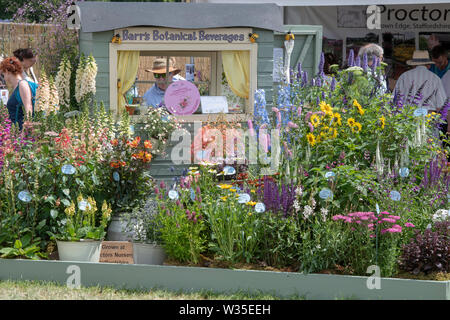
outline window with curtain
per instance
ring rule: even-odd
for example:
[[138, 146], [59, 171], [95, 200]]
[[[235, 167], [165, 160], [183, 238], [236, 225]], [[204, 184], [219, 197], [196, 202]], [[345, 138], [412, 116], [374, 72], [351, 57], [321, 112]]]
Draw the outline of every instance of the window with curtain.
[[[137, 69], [131, 85], [126, 85], [124, 95], [125, 105], [134, 105], [133, 115], [143, 114], [147, 108], [163, 106], [164, 102], [159, 105], [155, 106], [164, 94], [164, 90], [158, 90], [153, 87], [159, 87], [155, 75], [151, 70], [156, 59], [163, 59], [180, 71], [172, 77], [163, 76], [167, 85], [174, 81], [187, 80], [195, 84], [200, 93], [201, 97], [220, 97], [227, 100], [227, 114], [243, 114], [248, 109], [250, 86], [250, 51], [241, 51], [231, 50], [229, 51], [203, 51], [199, 52], [161, 51], [139, 51], [137, 58]], [[206, 114], [201, 104], [194, 114]], [[129, 76], [134, 76], [131, 71]]]

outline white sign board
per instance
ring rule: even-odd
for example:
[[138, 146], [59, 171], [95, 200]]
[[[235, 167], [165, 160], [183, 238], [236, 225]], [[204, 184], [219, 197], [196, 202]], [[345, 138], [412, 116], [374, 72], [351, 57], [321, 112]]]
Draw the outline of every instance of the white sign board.
[[228, 104], [227, 100], [225, 96], [201, 96], [200, 99], [201, 99], [201, 103], [202, 113], [206, 114], [207, 113], [228, 113]]
[[282, 77], [283, 72], [284, 60], [284, 52], [283, 48], [273, 48], [273, 82], [280, 82]]
[[0, 90], [0, 100], [4, 103], [2, 104], [6, 105], [9, 97], [9, 93], [8, 90]]

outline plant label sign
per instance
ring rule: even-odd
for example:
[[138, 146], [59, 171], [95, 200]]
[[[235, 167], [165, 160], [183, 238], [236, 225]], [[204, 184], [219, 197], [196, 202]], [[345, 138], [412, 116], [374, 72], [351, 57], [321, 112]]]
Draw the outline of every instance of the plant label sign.
[[131, 242], [123, 241], [103, 241], [100, 254], [100, 262], [114, 263], [127, 264], [134, 264], [133, 251], [133, 246]]

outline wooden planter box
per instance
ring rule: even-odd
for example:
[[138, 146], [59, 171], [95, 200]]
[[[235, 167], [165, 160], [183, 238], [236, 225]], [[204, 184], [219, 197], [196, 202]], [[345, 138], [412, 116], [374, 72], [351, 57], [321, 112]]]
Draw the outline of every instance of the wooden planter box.
[[318, 274], [305, 275], [298, 273], [238, 270], [192, 267], [137, 265], [81, 262], [41, 261], [0, 259], [0, 280], [32, 280], [51, 281], [66, 285], [68, 278], [72, 275], [74, 267], [67, 268], [74, 265], [79, 267], [80, 281], [82, 287], [97, 286], [108, 286], [120, 289], [149, 289], [157, 287], [176, 291], [181, 290], [188, 292], [204, 290], [227, 293], [239, 291], [245, 291], [255, 293], [267, 293], [283, 297], [287, 297], [295, 295], [309, 299], [334, 299], [338, 298], [367, 299], [424, 300], [428, 299], [439, 300], [450, 300], [450, 281], [432, 281], [385, 278], [381, 278], [381, 289], [367, 289], [367, 277]]

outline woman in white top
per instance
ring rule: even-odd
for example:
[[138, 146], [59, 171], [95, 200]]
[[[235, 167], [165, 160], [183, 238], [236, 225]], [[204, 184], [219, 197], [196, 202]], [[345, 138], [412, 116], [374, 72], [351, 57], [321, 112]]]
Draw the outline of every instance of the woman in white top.
[[31, 48], [20, 48], [22, 49], [18, 49], [13, 52], [14, 56], [21, 62], [23, 69], [22, 78], [26, 80], [34, 82], [35, 82], [37, 85], [38, 81], [33, 71], [33, 70], [32, 66], [36, 63], [37, 57], [37, 56], [33, 51]]

